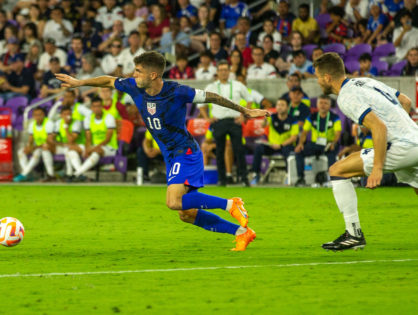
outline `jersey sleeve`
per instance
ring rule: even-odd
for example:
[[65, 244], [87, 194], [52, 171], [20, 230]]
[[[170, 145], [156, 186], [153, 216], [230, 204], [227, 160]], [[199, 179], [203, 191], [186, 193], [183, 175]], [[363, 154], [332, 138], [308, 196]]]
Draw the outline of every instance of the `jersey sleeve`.
[[179, 85], [176, 89], [176, 96], [185, 103], [201, 103], [205, 101], [206, 97], [206, 92], [202, 90], [193, 88], [185, 85]]
[[296, 135], [296, 137], [299, 133], [299, 126], [296, 120], [295, 122], [293, 122], [291, 127], [290, 134], [292, 136]]
[[78, 108], [79, 111], [81, 115], [83, 115], [85, 117], [90, 117], [92, 113], [91, 109], [88, 108], [88, 107], [84, 105], [80, 105]]
[[238, 83], [238, 85], [240, 92], [241, 98], [248, 102], [254, 101], [248, 90], [246, 86], [245, 86], [240, 82], [234, 82], [234, 84]]
[[333, 124], [333, 128], [334, 132], [342, 131], [341, 119], [338, 116], [334, 119]]
[[253, 102], [258, 103], [256, 104], [261, 104], [262, 100], [263, 102], [264, 96], [262, 94], [255, 90], [252, 90], [251, 95]]
[[114, 117], [112, 116], [114, 115], [108, 114], [105, 118], [105, 124], [108, 129], [115, 129], [116, 127], [116, 121]]
[[114, 83], [115, 88], [118, 90], [129, 94], [130, 90], [131, 92], [133, 88], [136, 88], [135, 78], [117, 78]]
[[54, 133], [54, 123], [51, 121], [49, 120], [46, 122], [45, 129], [47, 133], [47, 134], [51, 134]]
[[32, 121], [29, 126], [28, 129], [28, 133], [31, 135], [33, 135], [33, 131], [34, 123], [36, 122]]
[[364, 101], [362, 101], [360, 97], [354, 93], [345, 93], [340, 100], [338, 98], [339, 103], [338, 104], [343, 113], [349, 118], [358, 124], [362, 125], [365, 116], [371, 111], [371, 107]]
[[81, 131], [81, 122], [77, 120], [75, 120], [72, 125], [72, 133], [80, 133]]
[[60, 125], [61, 120], [59, 120], [55, 122], [54, 125], [54, 133], [58, 134], [59, 133]]
[[312, 124], [309, 117], [307, 118], [306, 118], [304, 122], [303, 129], [305, 131], [310, 131], [312, 128]]
[[84, 123], [84, 129], [86, 130], [90, 130], [90, 117], [86, 117], [84, 120], [83, 125]]

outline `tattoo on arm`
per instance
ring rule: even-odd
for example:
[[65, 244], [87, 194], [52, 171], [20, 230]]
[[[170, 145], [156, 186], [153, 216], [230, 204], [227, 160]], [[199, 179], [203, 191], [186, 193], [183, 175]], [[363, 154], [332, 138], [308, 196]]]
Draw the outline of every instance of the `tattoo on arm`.
[[237, 104], [228, 99], [221, 96], [215, 93], [210, 92], [206, 92], [206, 96], [205, 103], [213, 103], [224, 107], [229, 108], [244, 114], [246, 109], [244, 107]]

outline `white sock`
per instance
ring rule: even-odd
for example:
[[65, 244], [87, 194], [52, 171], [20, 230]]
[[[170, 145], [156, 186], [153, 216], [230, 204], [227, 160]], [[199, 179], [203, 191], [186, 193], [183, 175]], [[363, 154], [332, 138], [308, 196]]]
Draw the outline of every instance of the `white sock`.
[[84, 162], [80, 169], [76, 171], [75, 176], [79, 176], [93, 167], [99, 162], [100, 156], [98, 153], [94, 152], [84, 161]]
[[228, 199], [227, 202], [227, 206], [225, 210], [228, 211], [232, 208], [233, 202], [233, 200], [232, 199]]
[[66, 173], [67, 176], [72, 176], [73, 174], [73, 168], [72, 168], [70, 159], [69, 154], [68, 148], [66, 148], [64, 153], [65, 157], [65, 161]]
[[18, 152], [18, 154], [19, 164], [22, 171], [24, 170], [28, 163], [28, 158], [26, 154], [24, 152], [24, 148], [21, 148]]
[[77, 171], [81, 168], [81, 160], [79, 154], [75, 151], [72, 150], [68, 152], [69, 161], [74, 169]]
[[22, 174], [23, 176], [27, 176], [38, 164], [40, 160], [42, 152], [42, 149], [38, 148], [40, 149], [35, 149], [29, 161], [22, 171]]
[[42, 157], [46, 170], [47, 174], [52, 177], [53, 175], [54, 177], [53, 162], [53, 156], [51, 152], [47, 150], [43, 150], [42, 153]]
[[346, 179], [342, 180], [331, 180], [335, 200], [340, 211], [343, 214], [347, 231], [352, 235], [357, 237], [361, 235], [361, 230], [357, 208], [357, 196], [353, 185], [350, 179]]
[[243, 234], [247, 231], [247, 228], [245, 228], [241, 226], [236, 230], [235, 235], [237, 236]]

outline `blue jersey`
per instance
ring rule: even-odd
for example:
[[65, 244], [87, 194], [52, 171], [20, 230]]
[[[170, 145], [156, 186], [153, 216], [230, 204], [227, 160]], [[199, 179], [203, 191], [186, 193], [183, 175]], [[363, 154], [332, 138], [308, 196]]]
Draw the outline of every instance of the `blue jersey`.
[[163, 88], [157, 95], [151, 96], [146, 93], [145, 89], [137, 87], [136, 83], [134, 78], [118, 78], [114, 84], [116, 89], [127, 93], [132, 97], [148, 129], [158, 145], [167, 164], [171, 165], [174, 158], [181, 155], [195, 153], [200, 151], [199, 145], [189, 133], [186, 128], [185, 122], [186, 112], [186, 103], [192, 103], [196, 94], [196, 89], [170, 81], [164, 81]]

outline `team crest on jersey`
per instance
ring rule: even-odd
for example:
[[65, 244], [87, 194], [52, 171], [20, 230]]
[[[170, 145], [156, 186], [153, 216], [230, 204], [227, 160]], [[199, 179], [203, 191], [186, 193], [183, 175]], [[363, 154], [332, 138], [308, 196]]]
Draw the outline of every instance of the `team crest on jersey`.
[[147, 101], [147, 111], [152, 115], [154, 115], [156, 112], [156, 103], [148, 103]]

